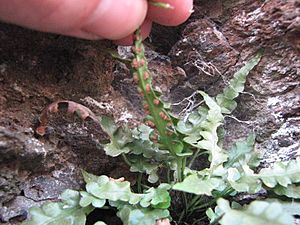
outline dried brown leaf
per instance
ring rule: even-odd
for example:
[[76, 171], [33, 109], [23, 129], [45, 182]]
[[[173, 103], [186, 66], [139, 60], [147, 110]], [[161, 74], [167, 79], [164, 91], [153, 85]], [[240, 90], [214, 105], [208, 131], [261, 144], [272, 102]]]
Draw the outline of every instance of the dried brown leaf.
[[67, 109], [67, 114], [72, 114], [76, 113], [82, 120], [90, 119], [98, 123], [98, 119], [92, 111], [86, 107], [78, 103], [71, 101], [65, 100], [61, 100], [52, 103], [45, 108], [44, 109], [41, 114], [39, 118], [39, 125], [36, 129], [36, 133], [41, 136], [45, 135], [45, 133], [48, 123], [50, 115], [59, 111], [63, 109]]

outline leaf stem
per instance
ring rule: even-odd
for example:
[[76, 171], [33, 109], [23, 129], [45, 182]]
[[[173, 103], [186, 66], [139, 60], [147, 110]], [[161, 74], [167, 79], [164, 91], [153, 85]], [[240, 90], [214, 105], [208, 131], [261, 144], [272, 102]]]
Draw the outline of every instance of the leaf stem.
[[198, 149], [194, 155], [193, 153], [193, 156], [190, 162], [189, 163], [188, 167], [191, 168], [192, 168], [192, 166], [195, 160], [200, 156], [205, 154], [209, 154], [208, 153], [207, 151], [203, 151], [202, 149]]
[[124, 153], [123, 152], [122, 157], [123, 159], [128, 166], [131, 166], [131, 163]]
[[142, 180], [142, 173], [140, 173], [138, 174], [137, 185], [138, 193], [142, 193], [142, 188], [141, 184]]

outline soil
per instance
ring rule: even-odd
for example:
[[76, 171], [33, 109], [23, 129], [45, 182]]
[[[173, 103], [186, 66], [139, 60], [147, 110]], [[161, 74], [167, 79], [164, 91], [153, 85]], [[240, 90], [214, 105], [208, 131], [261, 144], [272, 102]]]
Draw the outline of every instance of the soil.
[[[28, 208], [53, 200], [66, 188], [80, 189], [83, 184], [80, 169], [96, 174], [104, 174], [114, 177], [124, 176], [129, 180], [135, 180], [121, 159], [107, 157], [100, 144], [108, 138], [96, 122], [82, 120], [64, 113], [59, 113], [51, 116], [46, 136], [39, 137], [35, 131], [41, 110], [56, 100], [70, 100], [85, 105], [97, 115], [110, 115], [119, 123], [124, 123], [134, 126], [143, 115], [139, 97], [129, 71], [126, 65], [112, 58], [107, 52], [111, 49], [115, 49], [124, 57], [130, 57], [129, 48], [113, 46], [109, 41], [88, 41], [27, 30], [13, 25], [0, 24], [0, 224], [18, 224], [27, 217]], [[184, 25], [172, 29], [156, 25], [151, 36], [146, 42], [149, 65], [154, 77], [155, 83], [162, 91], [166, 99], [174, 103], [183, 102], [173, 108], [179, 115], [186, 106], [185, 99], [199, 89], [206, 91], [211, 96], [217, 95], [236, 71], [260, 49], [264, 48], [264, 54], [260, 64], [249, 74], [245, 91], [238, 99], [239, 106], [235, 111], [233, 117], [227, 117], [225, 127], [227, 131], [225, 145], [227, 147], [237, 140], [245, 137], [251, 132], [256, 131], [256, 149], [264, 154], [264, 167], [278, 160], [289, 160], [300, 154], [300, 88], [300, 50], [300, 1], [296, 0], [283, 1], [279, 0], [222, 0], [196, 0], [193, 15]], [[115, 217], [109, 216], [107, 224], [116, 224]]]

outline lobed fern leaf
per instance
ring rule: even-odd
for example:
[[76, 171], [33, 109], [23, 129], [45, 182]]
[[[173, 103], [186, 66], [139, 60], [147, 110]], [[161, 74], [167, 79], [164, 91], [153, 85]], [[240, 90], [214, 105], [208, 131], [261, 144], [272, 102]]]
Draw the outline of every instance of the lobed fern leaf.
[[259, 191], [263, 186], [268, 189], [273, 188], [279, 193], [288, 193], [288, 189], [285, 188], [291, 188], [291, 184], [300, 183], [300, 157], [296, 158], [298, 159], [282, 162], [277, 162], [271, 167], [262, 169], [259, 173], [255, 174], [247, 165], [243, 165], [240, 169], [234, 168], [228, 168], [228, 175], [227, 179], [231, 186], [236, 190], [240, 192], [246, 192], [255, 193]]
[[243, 92], [246, 79], [247, 76], [250, 72], [259, 62], [262, 56], [262, 51], [260, 51], [257, 55], [248, 61], [239, 71], [234, 74], [233, 79], [230, 80], [229, 85], [229, 86], [224, 89], [222, 93], [216, 96], [216, 100], [218, 104], [221, 108], [222, 109], [222, 113], [227, 114], [229, 114], [236, 108], [237, 104], [235, 100], [234, 99], [242, 92]]
[[177, 183], [173, 186], [173, 190], [181, 191], [198, 195], [203, 195], [212, 196], [212, 191], [214, 190], [218, 190], [223, 189], [224, 185], [224, 180], [223, 182], [222, 178], [216, 177], [208, 177], [202, 176], [196, 173], [186, 177], [183, 182]]
[[264, 225], [268, 224], [277, 225], [294, 225], [294, 219], [292, 215], [288, 213], [283, 211], [283, 207], [280, 203], [276, 202], [257, 201], [251, 202], [249, 206], [239, 210], [231, 208], [228, 201], [220, 198], [217, 202], [218, 206], [223, 213], [223, 215], [219, 222], [222, 225]]
[[267, 187], [272, 188], [276, 186], [277, 184], [286, 187], [291, 184], [300, 182], [300, 157], [296, 158], [298, 159], [287, 161], [281, 162], [277, 162], [271, 167], [262, 169], [257, 176], [258, 176]]
[[23, 222], [22, 225], [55, 225], [59, 224], [70, 225], [80, 225], [85, 224], [86, 219], [86, 215], [90, 213], [93, 209], [93, 207], [82, 207], [79, 205], [80, 197], [79, 192], [70, 190], [65, 190], [61, 195], [62, 202], [54, 202], [46, 203], [41, 207], [32, 207], [29, 211], [31, 215], [31, 220]]

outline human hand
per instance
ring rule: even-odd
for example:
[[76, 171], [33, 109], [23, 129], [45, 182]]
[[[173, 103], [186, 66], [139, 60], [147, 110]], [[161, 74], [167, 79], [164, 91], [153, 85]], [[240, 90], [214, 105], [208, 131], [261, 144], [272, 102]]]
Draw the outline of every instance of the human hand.
[[0, 0], [0, 20], [40, 31], [55, 33], [92, 40], [103, 39], [108, 39], [113, 40], [119, 44], [131, 44], [132, 40], [132, 33], [141, 25], [143, 37], [148, 36], [150, 32], [152, 21], [163, 25], [174, 26], [178, 25], [186, 20], [191, 14], [193, 4], [193, 0], [157, 0], [157, 1], [171, 4], [174, 8], [172, 9], [165, 9], [148, 4], [147, 0]]

